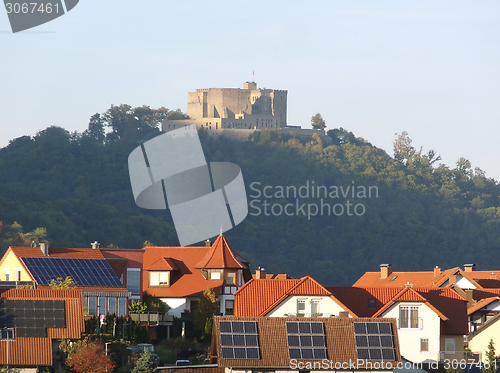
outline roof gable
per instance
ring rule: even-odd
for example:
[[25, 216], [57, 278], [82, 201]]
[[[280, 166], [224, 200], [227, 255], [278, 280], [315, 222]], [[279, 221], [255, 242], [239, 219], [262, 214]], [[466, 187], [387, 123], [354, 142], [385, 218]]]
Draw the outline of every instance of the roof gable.
[[245, 268], [245, 266], [238, 260], [236, 255], [230, 247], [223, 235], [221, 233], [218, 237], [204, 257], [193, 267], [196, 268], [232, 268], [230, 269]]
[[179, 269], [172, 258], [164, 257], [162, 257], [148, 267], [144, 269], [150, 271], [156, 270], [159, 271], [178, 271]]

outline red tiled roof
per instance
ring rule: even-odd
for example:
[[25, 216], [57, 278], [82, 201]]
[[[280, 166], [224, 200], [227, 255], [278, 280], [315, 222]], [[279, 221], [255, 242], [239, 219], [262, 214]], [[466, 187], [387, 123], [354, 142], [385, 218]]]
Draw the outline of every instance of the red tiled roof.
[[[248, 282], [235, 293], [235, 315], [244, 316], [264, 316], [268, 313], [286, 298], [292, 295], [319, 295], [332, 296], [329, 291], [309, 276], [306, 276], [300, 279], [252, 279]], [[345, 308], [337, 299], [332, 299], [342, 307]]]
[[482, 308], [487, 306], [493, 302], [500, 299], [498, 296], [493, 296], [495, 297], [484, 298], [480, 300], [475, 304], [468, 309], [467, 311], [468, 315], [472, 314]]
[[[287, 274], [266, 274], [266, 279], [292, 279], [292, 277]], [[256, 279], [256, 274], [252, 274], [252, 278]]]
[[[52, 365], [52, 339], [81, 339], [81, 334], [85, 329], [83, 316], [82, 295], [81, 291], [77, 290], [33, 289], [10, 289], [1, 293], [1, 299], [28, 299], [39, 300], [46, 299], [65, 300], [65, 312], [66, 328], [47, 328], [47, 337], [43, 338], [33, 337], [16, 337], [15, 341], [9, 341], [9, 364], [16, 366], [27, 366]], [[2, 348], [0, 351], [0, 364], [6, 364], [6, 349]]]
[[167, 257], [175, 259], [178, 270], [171, 273], [171, 283], [170, 287], [166, 288], [157, 287], [153, 288], [148, 288], [148, 276], [143, 276], [143, 287], [149, 294], [161, 297], [170, 297], [175, 298], [200, 295], [207, 287], [212, 289], [219, 290], [223, 283], [223, 280], [206, 280], [198, 269], [194, 268], [197, 263], [204, 257], [210, 248], [205, 246], [195, 247], [151, 247], [144, 247], [143, 268], [147, 268], [152, 265], [160, 258]]
[[[80, 248], [53, 248], [49, 247], [49, 258], [60, 258], [83, 259], [105, 259], [100, 250], [96, 249]], [[20, 258], [23, 257], [44, 257], [44, 255], [39, 247], [10, 247], [15, 255]]]
[[196, 268], [229, 268], [233, 269], [246, 267], [237, 259], [235, 254], [230, 247], [223, 235], [221, 233], [218, 237], [204, 257], [193, 267]]
[[238, 254], [231, 249], [223, 235], [220, 235], [211, 247], [204, 246], [176, 247], [162, 247], [150, 246], [144, 247], [143, 264], [144, 269], [156, 268], [154, 267], [160, 259], [166, 258], [166, 262], [161, 265], [167, 265], [178, 268], [170, 273], [170, 287], [156, 287], [148, 288], [149, 282], [148, 276], [143, 276], [143, 289], [152, 295], [168, 298], [182, 298], [190, 296], [197, 296], [203, 293], [204, 289], [211, 288], [218, 295], [224, 282], [223, 277], [219, 280], [207, 280], [201, 273], [206, 269], [241, 269], [248, 270], [248, 262]]
[[162, 257], [145, 269], [146, 270], [154, 270], [173, 271], [177, 271], [179, 270], [172, 258], [164, 257]]
[[127, 263], [127, 259], [114, 259], [110, 260], [109, 258], [105, 258], [110, 266], [113, 270], [113, 271], [117, 276], [119, 278], [121, 277], [123, 273]]
[[[401, 290], [400, 288], [369, 288], [347, 287], [327, 287], [326, 289], [332, 293], [332, 295], [350, 309], [357, 317], [370, 317], [385, 304], [395, 297]], [[375, 299], [375, 308], [368, 308], [368, 299]]]

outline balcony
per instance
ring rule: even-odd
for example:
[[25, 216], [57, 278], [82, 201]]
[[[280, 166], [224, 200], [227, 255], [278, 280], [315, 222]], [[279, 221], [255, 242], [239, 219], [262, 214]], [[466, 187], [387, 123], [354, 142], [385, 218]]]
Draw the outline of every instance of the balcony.
[[[471, 365], [475, 366], [478, 362], [482, 361], [482, 352], [478, 351], [439, 351], [439, 362], [443, 362], [446, 360], [455, 361], [455, 364], [466, 364], [468, 369]], [[461, 366], [457, 366], [463, 370], [464, 370]]]
[[423, 328], [423, 318], [419, 317], [418, 318], [404, 319], [399, 318], [398, 321], [398, 329], [407, 330], [422, 330]]
[[131, 313], [129, 316], [131, 320], [138, 322], [142, 324], [167, 325], [172, 325], [174, 316], [160, 313], [156, 312], [146, 312], [144, 313]]
[[285, 316], [283, 317], [334, 317], [336, 316], [330, 313], [288, 313], [283, 315]]

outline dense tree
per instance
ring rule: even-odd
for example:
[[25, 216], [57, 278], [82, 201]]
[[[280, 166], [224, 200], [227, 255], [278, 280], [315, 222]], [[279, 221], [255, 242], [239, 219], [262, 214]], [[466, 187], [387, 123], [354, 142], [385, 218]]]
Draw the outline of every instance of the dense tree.
[[60, 277], [58, 277], [55, 279], [50, 280], [48, 285], [53, 289], [75, 289], [77, 286], [76, 282], [75, 282], [71, 276], [66, 276], [65, 280]]
[[311, 117], [311, 124], [313, 129], [324, 130], [326, 127], [326, 123], [322, 117], [320, 113], [318, 113]]
[[495, 350], [493, 339], [490, 339], [490, 340], [487, 347], [486, 354], [486, 358], [481, 369], [482, 373], [497, 373], [498, 371], [498, 359], [496, 355]]
[[146, 350], [147, 351], [142, 352], [135, 366], [131, 371], [131, 373], [153, 373], [157, 370], [156, 369], [157, 364], [156, 364], [150, 351]]
[[72, 344], [63, 344], [60, 348], [67, 353], [66, 364], [71, 370], [77, 373], [102, 373], [111, 372], [115, 367], [110, 357], [105, 355], [105, 348], [103, 343], [104, 342], [87, 337], [82, 340], [75, 342]]
[[199, 296], [197, 306], [193, 312], [193, 326], [197, 335], [201, 340], [205, 340], [210, 341], [211, 336], [213, 319], [215, 314], [217, 314], [220, 310], [219, 300], [217, 298], [215, 294], [211, 289], [208, 288], [203, 291], [203, 294]]

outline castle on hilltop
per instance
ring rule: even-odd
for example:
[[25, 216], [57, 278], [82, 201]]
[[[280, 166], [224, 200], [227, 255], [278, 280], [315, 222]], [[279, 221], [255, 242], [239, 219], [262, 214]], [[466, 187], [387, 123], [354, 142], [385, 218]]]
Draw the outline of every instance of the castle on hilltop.
[[162, 130], [166, 132], [195, 123], [197, 128], [204, 128], [212, 136], [224, 135], [233, 138], [246, 141], [249, 134], [257, 130], [269, 130], [274, 129], [286, 133], [293, 132], [298, 136], [310, 136], [317, 132], [321, 137], [326, 137], [323, 130], [302, 129], [298, 126], [287, 126], [287, 90], [264, 89], [257, 88], [257, 82], [244, 82], [243, 89], [237, 88], [216, 88], [198, 89], [194, 92], [189, 92], [187, 114], [190, 119], [175, 120], [165, 119], [162, 125]]

